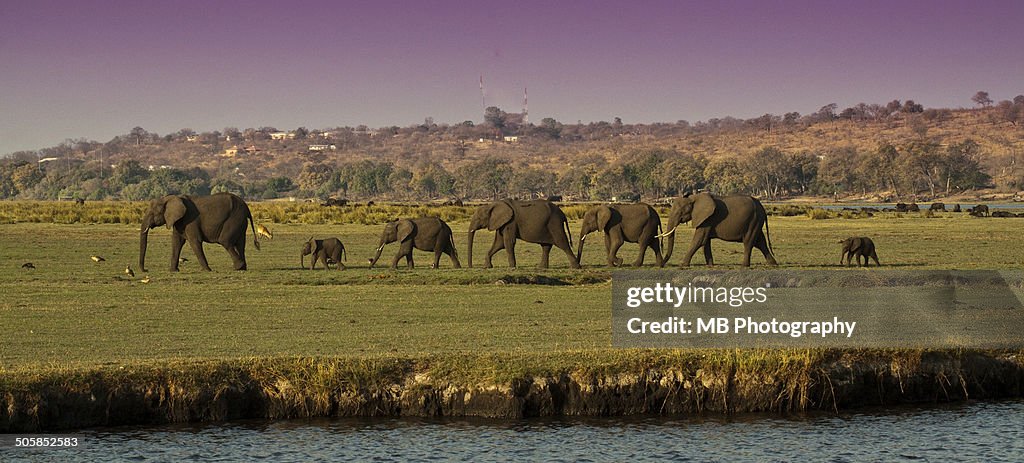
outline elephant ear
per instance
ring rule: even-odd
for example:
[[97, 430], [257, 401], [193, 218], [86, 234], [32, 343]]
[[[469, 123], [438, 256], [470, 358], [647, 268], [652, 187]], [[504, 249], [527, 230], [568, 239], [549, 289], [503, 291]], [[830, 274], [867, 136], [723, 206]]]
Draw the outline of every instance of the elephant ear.
[[397, 225], [397, 238], [399, 242], [403, 242], [410, 238], [415, 231], [415, 224], [410, 220], [406, 220], [404, 219], [399, 221]]
[[706, 221], [714, 215], [717, 206], [711, 194], [706, 192], [702, 192], [694, 196], [694, 202], [691, 219], [696, 229], [703, 226]]
[[502, 227], [511, 221], [513, 217], [513, 211], [510, 205], [505, 202], [498, 202], [493, 205], [490, 212], [488, 226], [488, 231], [493, 231]]
[[861, 238], [853, 238], [851, 242], [850, 249], [851, 253], [859, 250], [864, 244], [864, 240]]
[[607, 206], [601, 206], [598, 210], [597, 215], [597, 219], [598, 225], [601, 230], [606, 231], [609, 223], [612, 218], [612, 209]]
[[180, 196], [174, 196], [172, 195], [165, 198], [164, 217], [166, 226], [169, 229], [185, 216], [187, 210], [183, 200]]

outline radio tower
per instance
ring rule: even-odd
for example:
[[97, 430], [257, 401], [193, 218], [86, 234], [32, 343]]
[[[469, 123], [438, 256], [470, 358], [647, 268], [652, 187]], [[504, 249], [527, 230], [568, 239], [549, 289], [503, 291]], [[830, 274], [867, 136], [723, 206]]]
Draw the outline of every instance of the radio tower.
[[523, 116], [522, 121], [524, 125], [529, 124], [528, 117], [528, 98], [527, 87], [524, 87], [523, 110]]
[[485, 95], [484, 90], [484, 84], [482, 75], [481, 73], [479, 83], [481, 98], [482, 110], [486, 111]]

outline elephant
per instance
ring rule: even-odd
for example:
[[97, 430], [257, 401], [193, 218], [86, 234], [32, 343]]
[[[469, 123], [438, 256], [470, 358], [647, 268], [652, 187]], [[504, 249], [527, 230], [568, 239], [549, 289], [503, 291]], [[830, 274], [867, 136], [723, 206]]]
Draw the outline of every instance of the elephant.
[[867, 237], [851, 237], [839, 242], [843, 244], [840, 262], [841, 266], [845, 257], [847, 266], [851, 266], [851, 259], [856, 259], [857, 265], [861, 265], [860, 257], [864, 258], [863, 266], [868, 266], [868, 261], [869, 257], [873, 259], [878, 267], [880, 263], [875, 250], [875, 245], [871, 239]]
[[485, 268], [492, 268], [492, 256], [502, 249], [506, 250], [510, 268], [516, 268], [515, 244], [518, 239], [542, 245], [542, 253], [540, 268], [548, 268], [550, 251], [553, 245], [564, 251], [569, 260], [571, 268], [579, 269], [579, 262], [571, 247], [571, 234], [566, 216], [559, 207], [550, 201], [542, 200], [521, 201], [510, 199], [503, 199], [477, 208], [471, 218], [468, 231], [469, 267], [472, 267], [475, 231], [485, 228], [495, 232], [494, 242], [486, 257]]
[[952, 212], [956, 213], [960, 213], [961, 212], [961, 208], [960, 204], [955, 204], [955, 205]]
[[989, 214], [989, 208], [988, 206], [983, 204], [979, 204], [973, 208], [973, 211], [976, 215], [981, 216], [985, 216]]
[[227, 250], [233, 261], [235, 270], [246, 270], [245, 245], [246, 225], [252, 226], [254, 247], [258, 250], [260, 246], [249, 206], [239, 197], [230, 193], [219, 193], [209, 196], [169, 195], [151, 201], [148, 211], [142, 219], [140, 230], [140, 250], [138, 266], [140, 270], [145, 271], [145, 257], [148, 241], [148, 233], [150, 229], [164, 224], [172, 231], [171, 244], [170, 271], [177, 272], [181, 248], [188, 241], [203, 270], [211, 271], [203, 250], [202, 242], [219, 243]]
[[908, 212], [908, 205], [905, 203], [900, 202], [895, 205], [895, 212], [898, 212], [903, 213]]
[[315, 269], [316, 262], [323, 260], [325, 270], [329, 268], [329, 264], [333, 262], [337, 265], [337, 270], [343, 270], [346, 268], [342, 261], [347, 259], [345, 248], [343, 244], [339, 239], [334, 237], [323, 239], [314, 239], [312, 236], [304, 245], [300, 258], [300, 267], [304, 269], [304, 256], [312, 254], [310, 270]]
[[664, 261], [668, 262], [673, 252], [676, 228], [681, 224], [692, 220], [695, 230], [690, 248], [683, 260], [681, 267], [689, 266], [693, 256], [699, 248], [703, 247], [706, 264], [710, 266], [714, 264], [711, 248], [711, 239], [715, 238], [731, 242], [742, 242], [744, 246], [743, 267], [749, 267], [752, 249], [756, 248], [762, 252], [769, 265], [778, 265], [772, 250], [768, 233], [767, 214], [762, 204], [754, 197], [742, 195], [719, 197], [706, 192], [694, 193], [676, 198], [671, 209], [668, 225], [669, 231], [660, 236], [668, 236], [668, 241]]
[[945, 204], [941, 202], [937, 202], [932, 204], [931, 205], [929, 209], [929, 210], [935, 212], [935, 211], [942, 212], [946, 212]]
[[914, 202], [913, 202], [907, 206], [906, 211], [907, 212], [918, 212], [921, 210], [920, 209], [919, 205]]
[[632, 265], [636, 267], [642, 266], [648, 246], [654, 250], [658, 267], [664, 267], [664, 262], [658, 235], [661, 230], [661, 218], [652, 206], [642, 203], [635, 204], [618, 204], [594, 206], [585, 212], [577, 245], [577, 260], [582, 263], [582, 253], [584, 241], [589, 234], [597, 230], [604, 231], [608, 265], [613, 267], [622, 265], [622, 259], [615, 255], [624, 242], [640, 243], [640, 253]]
[[438, 268], [441, 254], [447, 254], [450, 258], [455, 269], [461, 267], [451, 228], [442, 219], [435, 217], [424, 217], [412, 219], [402, 219], [390, 222], [386, 224], [380, 238], [375, 256], [369, 260], [370, 268], [373, 268], [380, 256], [385, 245], [396, 242], [400, 243], [399, 251], [392, 260], [391, 268], [396, 269], [399, 261], [402, 257], [406, 258], [408, 268], [414, 268], [412, 252], [414, 248], [424, 251], [434, 251], [434, 260], [431, 268]]

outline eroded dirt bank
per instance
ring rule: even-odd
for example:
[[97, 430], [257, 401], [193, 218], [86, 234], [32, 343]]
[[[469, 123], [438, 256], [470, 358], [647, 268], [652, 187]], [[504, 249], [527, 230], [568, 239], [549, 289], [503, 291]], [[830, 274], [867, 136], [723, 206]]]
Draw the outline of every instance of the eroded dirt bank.
[[562, 415], [704, 414], [838, 410], [866, 406], [1021, 397], [1024, 390], [1024, 352], [1014, 351], [743, 351], [611, 351], [537, 355], [468, 355], [445, 357], [357, 359], [337, 358], [261, 359], [113, 367], [86, 371], [0, 372], [0, 432], [44, 431], [99, 426], [230, 420], [248, 418], [278, 419], [329, 416], [473, 416], [503, 418]]

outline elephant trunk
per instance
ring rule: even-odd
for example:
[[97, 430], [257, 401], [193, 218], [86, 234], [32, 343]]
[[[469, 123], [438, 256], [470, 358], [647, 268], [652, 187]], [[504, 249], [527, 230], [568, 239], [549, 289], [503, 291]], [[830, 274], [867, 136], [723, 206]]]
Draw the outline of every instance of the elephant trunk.
[[669, 232], [661, 235], [658, 237], [665, 237], [667, 240], [667, 244], [664, 248], [664, 256], [663, 260], [666, 264], [671, 257], [674, 249], [675, 241], [675, 235], [678, 224], [675, 224]]
[[577, 249], [577, 253], [576, 257], [578, 262], [582, 267], [582, 255], [584, 242], [587, 235], [582, 232], [578, 240]]
[[151, 224], [149, 220], [143, 220], [143, 221], [140, 227], [140, 249], [139, 254], [138, 269], [144, 272], [146, 271], [145, 264], [145, 257], [147, 250], [149, 229]]
[[476, 232], [475, 228], [468, 231], [468, 253], [467, 257], [468, 261], [468, 267], [471, 268], [473, 267], [473, 253], [475, 233]]
[[374, 257], [370, 259], [369, 266], [370, 269], [373, 269], [379, 258], [385, 245], [385, 241], [381, 241], [376, 249]]

